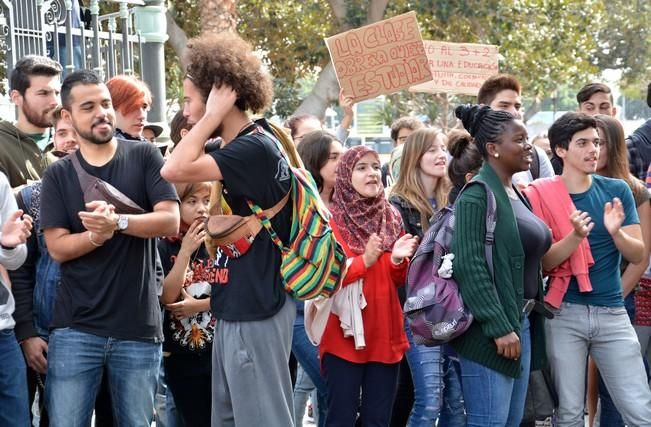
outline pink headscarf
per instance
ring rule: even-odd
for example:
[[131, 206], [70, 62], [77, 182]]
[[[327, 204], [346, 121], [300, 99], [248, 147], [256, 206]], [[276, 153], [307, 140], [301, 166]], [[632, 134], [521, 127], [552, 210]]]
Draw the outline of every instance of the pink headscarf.
[[371, 235], [376, 232], [383, 242], [383, 250], [391, 251], [395, 242], [399, 237], [403, 229], [400, 215], [386, 199], [382, 187], [375, 197], [363, 197], [352, 186], [352, 174], [354, 167], [361, 158], [369, 153], [373, 153], [379, 159], [377, 152], [365, 146], [361, 145], [347, 150], [338, 163], [334, 192], [330, 206], [330, 210], [340, 232], [349, 248], [357, 254], [362, 254]]

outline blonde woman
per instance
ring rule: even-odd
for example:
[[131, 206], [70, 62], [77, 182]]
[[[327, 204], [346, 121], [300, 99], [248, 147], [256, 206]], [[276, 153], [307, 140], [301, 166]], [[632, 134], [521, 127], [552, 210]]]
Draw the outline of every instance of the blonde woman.
[[[401, 215], [405, 232], [421, 238], [429, 227], [430, 218], [441, 208], [447, 205], [451, 185], [447, 177], [447, 163], [448, 157], [445, 135], [431, 128], [415, 130], [407, 139], [403, 148], [401, 163], [401, 172], [391, 192], [390, 201]], [[457, 363], [450, 360], [448, 356], [450, 351], [446, 346], [430, 347], [415, 345], [409, 328], [405, 327], [410, 346], [406, 356], [411, 373], [414, 390], [414, 403], [407, 425], [409, 427], [432, 426], [438, 418], [439, 425], [452, 426], [465, 426], [465, 420]], [[403, 305], [405, 297], [401, 287], [398, 293]]]

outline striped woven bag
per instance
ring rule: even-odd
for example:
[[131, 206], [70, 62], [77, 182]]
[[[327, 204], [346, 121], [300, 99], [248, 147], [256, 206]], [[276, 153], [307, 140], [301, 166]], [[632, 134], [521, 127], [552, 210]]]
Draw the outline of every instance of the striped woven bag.
[[294, 299], [307, 300], [322, 295], [329, 297], [339, 288], [345, 265], [346, 257], [341, 247], [336, 240], [328, 222], [329, 214], [319, 195], [316, 185], [310, 173], [303, 169], [291, 167], [291, 196], [293, 211], [289, 245], [284, 245], [273, 229], [269, 220], [262, 212], [261, 208], [249, 201], [248, 205], [270, 234], [271, 238], [281, 251], [282, 259], [280, 271], [286, 290]]

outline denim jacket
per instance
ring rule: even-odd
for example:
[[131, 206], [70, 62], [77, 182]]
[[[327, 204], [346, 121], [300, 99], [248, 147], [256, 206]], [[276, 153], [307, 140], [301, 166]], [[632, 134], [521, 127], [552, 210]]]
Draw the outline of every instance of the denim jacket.
[[41, 182], [39, 181], [22, 189], [17, 196], [19, 208], [30, 214], [34, 218], [33, 228], [34, 232], [27, 241], [28, 253], [26, 262], [18, 270], [10, 272], [14, 295], [16, 302], [15, 318], [16, 322], [15, 333], [19, 342], [27, 338], [38, 336], [46, 339], [49, 334], [49, 325], [52, 318], [57, 291], [59, 287], [61, 278], [60, 265], [51, 258], [47, 250], [43, 233], [40, 229], [40, 222], [39, 217]]

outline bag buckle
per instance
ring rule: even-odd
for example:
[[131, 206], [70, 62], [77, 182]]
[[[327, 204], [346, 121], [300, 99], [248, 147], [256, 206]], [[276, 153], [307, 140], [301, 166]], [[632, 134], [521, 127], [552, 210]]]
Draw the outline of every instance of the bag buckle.
[[553, 319], [554, 315], [545, 305], [545, 304], [537, 300], [533, 299], [525, 300], [524, 307], [523, 305], [522, 313], [527, 316], [533, 311], [534, 311], [542, 315], [548, 319]]
[[535, 299], [528, 299], [527, 301], [526, 299], [522, 309], [522, 313], [526, 316], [530, 316], [529, 315], [534, 308], [536, 302]]

